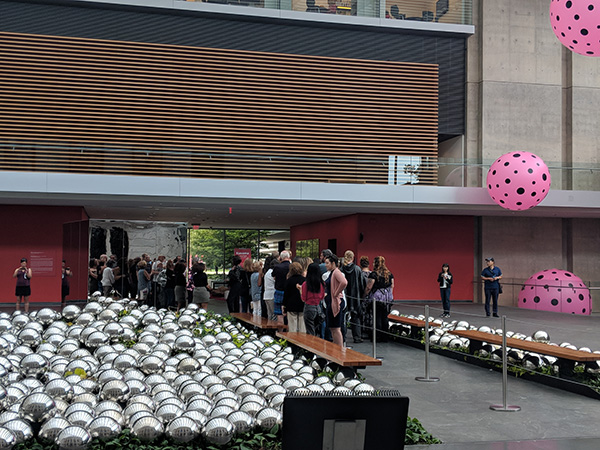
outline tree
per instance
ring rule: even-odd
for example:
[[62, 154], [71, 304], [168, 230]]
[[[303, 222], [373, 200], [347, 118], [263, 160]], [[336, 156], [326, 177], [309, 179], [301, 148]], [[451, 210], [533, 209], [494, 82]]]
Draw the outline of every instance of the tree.
[[[258, 248], [259, 230], [225, 230], [200, 229], [196, 230], [190, 230], [190, 245], [191, 255], [200, 257], [206, 264], [208, 269], [221, 268], [231, 268], [231, 259], [234, 253], [234, 248], [247, 248], [252, 250], [252, 259], [259, 259], [265, 255], [257, 254]], [[260, 249], [267, 248], [267, 246], [263, 239], [270, 235], [271, 231], [260, 230]], [[225, 237], [225, 249], [224, 246], [224, 235]]]

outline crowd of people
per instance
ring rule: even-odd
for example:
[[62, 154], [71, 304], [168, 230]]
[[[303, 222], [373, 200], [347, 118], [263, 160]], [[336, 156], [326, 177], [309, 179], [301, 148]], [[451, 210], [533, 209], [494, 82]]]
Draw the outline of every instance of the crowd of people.
[[139, 257], [132, 259], [118, 261], [116, 256], [101, 255], [99, 259], [90, 259], [88, 273], [88, 290], [90, 295], [97, 291], [102, 292], [104, 296], [117, 294], [121, 297], [137, 298], [140, 302], [160, 308], [178, 309], [192, 302], [206, 308], [212, 290], [210, 286], [206, 272], [206, 265], [195, 258], [190, 269], [181, 257], [167, 260], [162, 254], [153, 260], [149, 255], [144, 253]]
[[248, 312], [277, 321], [282, 325], [287, 322], [289, 331], [306, 333], [329, 339], [342, 347], [345, 341], [348, 324], [355, 344], [373, 336], [369, 331], [373, 326], [372, 299], [376, 300], [375, 314], [379, 340], [386, 341], [388, 326], [387, 318], [393, 299], [394, 277], [387, 268], [383, 256], [375, 257], [372, 271], [368, 257], [363, 256], [357, 266], [354, 253], [349, 249], [341, 259], [325, 248], [318, 259], [300, 257], [292, 258], [289, 251], [271, 254], [263, 263], [247, 259], [242, 263], [240, 256], [233, 256], [232, 267], [227, 276], [228, 295], [227, 300], [229, 312]]

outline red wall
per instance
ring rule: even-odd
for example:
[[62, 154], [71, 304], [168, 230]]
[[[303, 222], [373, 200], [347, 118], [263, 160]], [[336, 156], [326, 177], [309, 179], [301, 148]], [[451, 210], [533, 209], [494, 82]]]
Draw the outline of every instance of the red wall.
[[[370, 215], [360, 214], [292, 227], [291, 232], [292, 250], [295, 250], [295, 241], [318, 238], [322, 249], [326, 247], [328, 239], [337, 238], [339, 256], [349, 249], [355, 252], [357, 259], [365, 255], [369, 257], [372, 265], [374, 257], [380, 255], [386, 257], [386, 264], [395, 277], [394, 297], [398, 300], [439, 300], [439, 288], [436, 281], [442, 263], [448, 263], [455, 280], [452, 289], [451, 300], [473, 300], [474, 223], [472, 217], [460, 216], [384, 215]], [[359, 236], [362, 232], [363, 240], [359, 243]]]
[[[32, 293], [30, 302], [61, 302], [61, 259], [66, 259], [74, 274], [71, 280], [71, 292], [67, 299], [87, 299], [87, 266], [88, 258], [87, 215], [83, 207], [23, 206], [0, 205], [0, 212], [0, 280], [0, 302], [15, 302], [15, 288], [16, 282], [12, 275], [15, 269], [19, 266], [21, 258], [26, 257], [32, 263], [32, 251], [48, 263], [47, 273], [37, 274], [34, 269], [31, 284]], [[79, 229], [77, 237], [72, 235], [71, 229]], [[69, 236], [69, 242], [64, 243], [65, 236]], [[76, 221], [79, 225], [72, 225]], [[63, 252], [65, 246], [68, 250]]]

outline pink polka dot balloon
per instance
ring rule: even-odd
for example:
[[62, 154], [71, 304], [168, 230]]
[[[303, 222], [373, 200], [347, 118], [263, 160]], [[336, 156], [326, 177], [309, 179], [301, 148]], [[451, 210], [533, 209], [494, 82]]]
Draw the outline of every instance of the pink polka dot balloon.
[[586, 56], [600, 56], [600, 0], [552, 0], [550, 7], [550, 20], [553, 31], [561, 43], [568, 48], [577, 53]]
[[518, 300], [518, 306], [522, 308], [566, 313], [584, 315], [591, 315], [592, 301], [590, 292], [581, 279], [572, 273], [563, 270], [555, 269], [550, 269], [538, 272], [530, 277], [521, 288]]
[[492, 164], [488, 172], [486, 182], [490, 196], [499, 206], [514, 211], [530, 209], [539, 204], [546, 196], [550, 188], [551, 180], [548, 168], [541, 158], [529, 152], [512, 152], [502, 156]]

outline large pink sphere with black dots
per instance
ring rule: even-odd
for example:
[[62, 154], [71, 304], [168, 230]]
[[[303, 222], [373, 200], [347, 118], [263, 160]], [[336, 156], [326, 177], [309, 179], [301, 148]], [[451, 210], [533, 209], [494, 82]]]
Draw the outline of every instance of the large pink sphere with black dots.
[[540, 203], [549, 192], [551, 180], [548, 168], [541, 158], [529, 152], [512, 152], [502, 156], [492, 164], [488, 172], [486, 182], [489, 193], [493, 201], [502, 207], [511, 210], [526, 210], [534, 207]]
[[550, 20], [553, 31], [562, 44], [576, 53], [586, 56], [600, 56], [600, 0], [552, 0], [550, 7]]
[[521, 288], [518, 300], [518, 306], [522, 308], [558, 312], [583, 315], [591, 315], [592, 301], [590, 291], [580, 278], [568, 271], [557, 269], [550, 269], [538, 272], [530, 277]]

